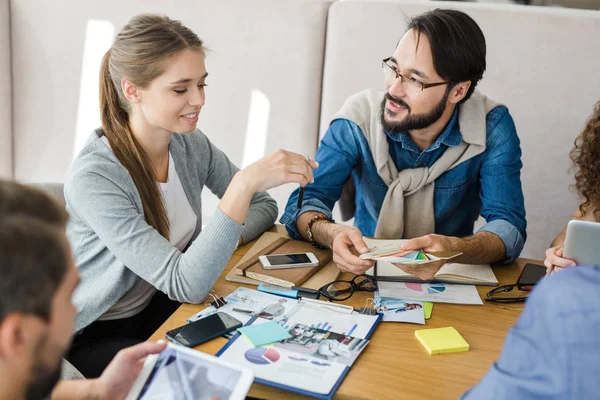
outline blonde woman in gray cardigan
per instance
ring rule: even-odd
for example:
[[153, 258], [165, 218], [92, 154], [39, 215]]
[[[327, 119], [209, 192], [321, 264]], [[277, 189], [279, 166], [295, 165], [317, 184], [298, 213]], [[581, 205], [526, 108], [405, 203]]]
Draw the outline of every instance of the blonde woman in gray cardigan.
[[[104, 368], [119, 350], [147, 339], [182, 302], [198, 303], [203, 301], [238, 244], [254, 239], [273, 224], [277, 216], [277, 204], [264, 190], [292, 181], [304, 186], [313, 179], [312, 168], [318, 167], [314, 161], [307, 163], [304, 156], [280, 150], [240, 170], [196, 128], [199, 114], [204, 104], [207, 73], [204, 61], [205, 53], [202, 41], [178, 21], [155, 15], [139, 15], [130, 20], [118, 35], [102, 61], [100, 80], [100, 99], [102, 127], [94, 132], [70, 168], [65, 188], [65, 194], [70, 220], [67, 232], [82, 281], [73, 300], [79, 311], [76, 321], [77, 335], [67, 358], [87, 377], [99, 376]], [[202, 230], [201, 193], [205, 186], [221, 199], [211, 219]]]

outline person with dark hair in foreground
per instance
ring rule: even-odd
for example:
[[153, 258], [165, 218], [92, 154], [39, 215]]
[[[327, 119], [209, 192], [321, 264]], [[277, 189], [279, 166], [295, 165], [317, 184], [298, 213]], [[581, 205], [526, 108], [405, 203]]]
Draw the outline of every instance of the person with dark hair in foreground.
[[[361, 260], [356, 254], [368, 251], [362, 235], [390, 239], [411, 239], [402, 247], [406, 250], [444, 251], [463, 252], [456, 262], [473, 263], [512, 262], [521, 253], [526, 237], [526, 221], [520, 173], [522, 167], [520, 143], [513, 120], [506, 107], [492, 101], [474, 89], [486, 69], [486, 45], [483, 33], [475, 21], [465, 13], [456, 10], [436, 9], [413, 18], [392, 55], [382, 61], [386, 91], [366, 90], [350, 97], [334, 117], [319, 147], [316, 158], [320, 165], [311, 184], [306, 187], [302, 201], [298, 201], [299, 190], [292, 193], [281, 220], [292, 237], [333, 249], [334, 259], [340, 269], [357, 274], [365, 273], [374, 261]], [[334, 224], [331, 210], [338, 199], [345, 219], [354, 215], [354, 227]], [[418, 265], [408, 271], [429, 280], [438, 270], [423, 270]], [[487, 222], [477, 233], [473, 233], [474, 223], [480, 214]]]
[[124, 399], [139, 373], [140, 363], [147, 355], [161, 352], [165, 347], [165, 343], [143, 343], [120, 352], [99, 379], [64, 381], [59, 383], [62, 359], [69, 348], [74, 330], [74, 319], [76, 311], [71, 301], [72, 294], [78, 284], [79, 280], [65, 232], [68, 213], [45, 194], [35, 189], [10, 182], [0, 180], [0, 399], [44, 399], [52, 393], [52, 399]]

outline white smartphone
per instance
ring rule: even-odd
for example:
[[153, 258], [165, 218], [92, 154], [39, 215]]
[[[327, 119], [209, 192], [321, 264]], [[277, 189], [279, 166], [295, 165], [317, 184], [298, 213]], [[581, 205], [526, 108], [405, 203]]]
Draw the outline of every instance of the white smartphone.
[[255, 376], [251, 370], [224, 361], [216, 357], [177, 345], [169, 343], [166, 349], [159, 354], [148, 356], [138, 377], [125, 400], [162, 399], [177, 399], [188, 400], [217, 398], [221, 400], [244, 400]]
[[283, 254], [278, 254], [259, 256], [259, 261], [264, 269], [279, 269], [290, 268], [313, 267], [319, 265], [319, 261], [315, 255], [310, 252], [303, 252], [305, 253]]
[[577, 265], [582, 265], [595, 266], [600, 265], [600, 252], [598, 252], [598, 245], [600, 242], [600, 223], [588, 221], [573, 220], [568, 223], [567, 228], [563, 252], [563, 257], [575, 261]]

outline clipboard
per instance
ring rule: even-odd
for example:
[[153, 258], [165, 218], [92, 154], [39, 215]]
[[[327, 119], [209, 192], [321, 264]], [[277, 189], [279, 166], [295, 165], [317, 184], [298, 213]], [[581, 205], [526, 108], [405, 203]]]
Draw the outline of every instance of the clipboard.
[[[332, 399], [335, 393], [343, 381], [352, 366], [336, 364], [335, 377], [329, 381], [333, 382], [331, 388], [328, 393], [321, 393], [311, 390], [310, 382], [306, 383], [306, 379], [294, 379], [294, 383], [301, 385], [304, 383], [307, 387], [298, 387], [283, 383], [275, 381], [256, 375], [256, 371], [261, 371], [262, 368], [267, 368], [272, 367], [268, 364], [275, 364], [288, 361], [284, 357], [280, 357], [277, 353], [278, 348], [273, 346], [254, 347], [240, 338], [240, 334], [236, 333], [228, 342], [215, 356], [222, 357], [230, 350], [225, 359], [232, 363], [232, 359], [238, 359], [240, 364], [248, 364], [255, 372], [255, 382], [268, 386], [319, 399], [327, 400]], [[366, 335], [356, 336], [362, 339], [369, 340], [376, 327], [382, 319], [382, 314], [372, 315], [362, 314], [356, 311], [352, 311], [351, 315], [356, 316], [360, 314], [362, 319], [367, 319], [372, 324]], [[248, 353], [259, 353], [264, 354], [263, 358], [252, 361], [253, 354], [248, 355]], [[257, 317], [253, 317], [246, 325], [251, 325], [257, 321]], [[276, 376], [271, 372], [267, 373], [267, 369], [262, 373], [271, 376]], [[303, 365], [307, 365], [299, 361], [299, 369]], [[237, 352], [241, 350], [245, 353], [242, 355]], [[332, 309], [331, 313], [336, 313]], [[351, 331], [346, 334], [351, 335]]]

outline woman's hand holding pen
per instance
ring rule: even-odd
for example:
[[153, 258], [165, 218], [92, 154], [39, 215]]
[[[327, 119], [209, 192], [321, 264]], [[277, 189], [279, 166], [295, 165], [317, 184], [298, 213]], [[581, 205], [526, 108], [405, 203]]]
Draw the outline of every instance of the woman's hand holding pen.
[[295, 153], [280, 149], [248, 166], [237, 173], [243, 175], [244, 179], [255, 192], [259, 192], [288, 183], [297, 183], [303, 187], [310, 183], [314, 182], [312, 169], [318, 168], [318, 163], [308, 157]]

